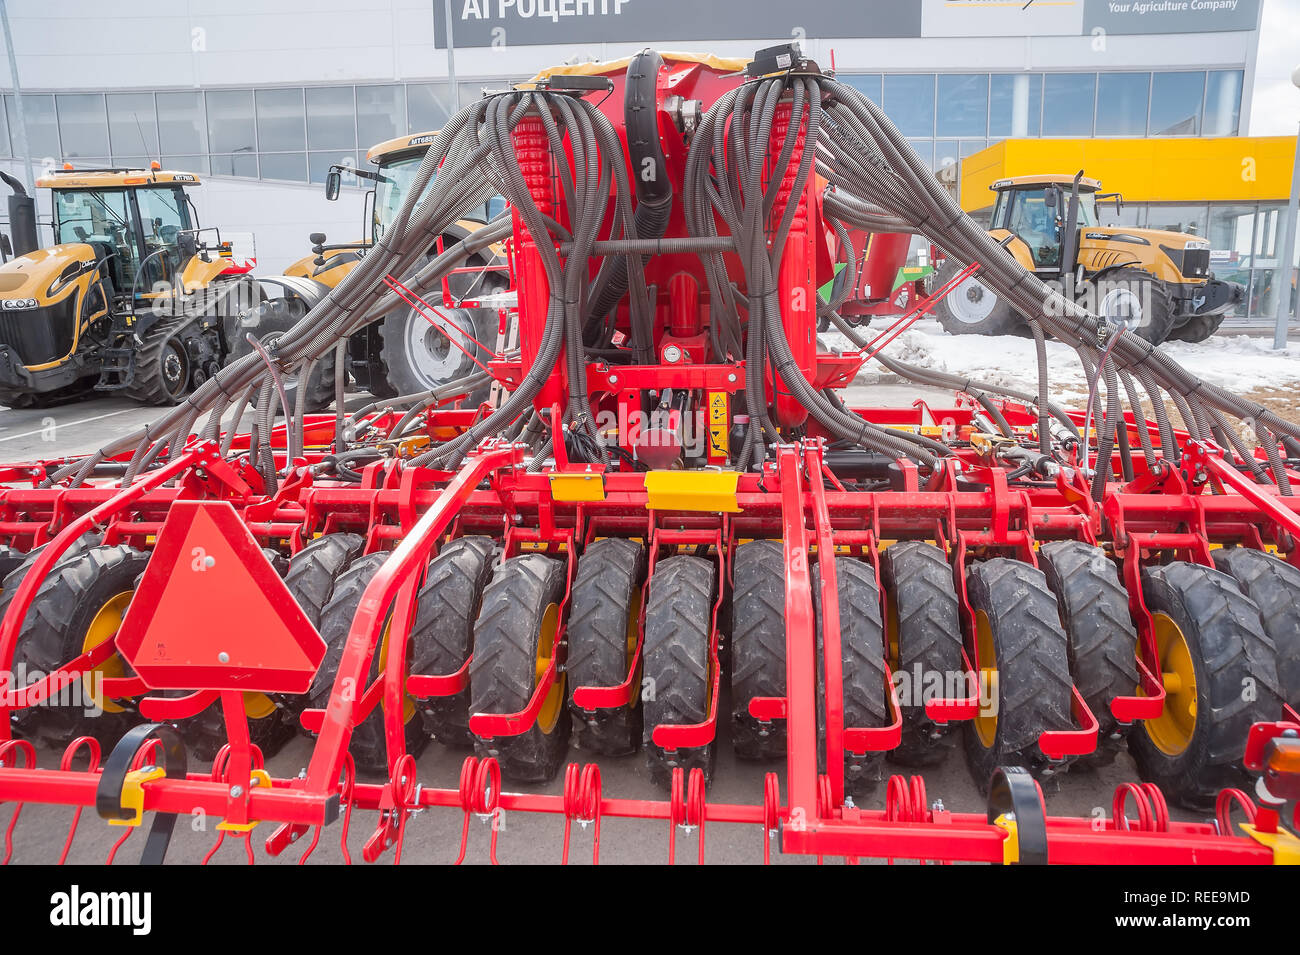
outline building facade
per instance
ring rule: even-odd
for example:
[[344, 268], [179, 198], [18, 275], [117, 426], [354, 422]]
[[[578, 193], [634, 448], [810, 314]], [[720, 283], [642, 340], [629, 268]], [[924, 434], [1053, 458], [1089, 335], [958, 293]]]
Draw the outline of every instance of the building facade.
[[[978, 0], [832, 0], [802, 5], [765, 0], [375, 0], [364, 5], [342, 0], [233, 0], [217, 5], [188, 0], [174, 4], [8, 1], [26, 123], [24, 151], [7, 61], [0, 68], [0, 86], [9, 87], [0, 116], [0, 163], [21, 174], [25, 152], [37, 165], [137, 165], [151, 159], [207, 177], [199, 202], [205, 220], [256, 232], [260, 267], [276, 269], [303, 254], [310, 230], [348, 237], [360, 229], [360, 199], [327, 205], [318, 186], [331, 163], [361, 163], [371, 143], [440, 125], [460, 100], [525, 79], [545, 65], [622, 57], [647, 45], [742, 57], [765, 45], [797, 38], [808, 54], [880, 103], [925, 160], [938, 170], [1007, 138], [1230, 137], [1247, 131], [1261, 0], [1064, 0], [1020, 5]], [[449, 21], [455, 48], [453, 89], [447, 43]]]

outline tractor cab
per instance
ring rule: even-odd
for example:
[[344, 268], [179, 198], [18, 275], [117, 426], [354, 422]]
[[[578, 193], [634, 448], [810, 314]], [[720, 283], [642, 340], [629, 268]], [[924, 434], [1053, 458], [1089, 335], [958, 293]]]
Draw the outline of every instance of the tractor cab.
[[1098, 225], [1096, 205], [1101, 184], [1098, 180], [1079, 177], [1076, 194], [1074, 177], [1041, 175], [1005, 179], [994, 182], [990, 188], [997, 193], [990, 228], [1016, 236], [1028, 247], [1035, 271], [1057, 274], [1074, 266], [1067, 258], [1068, 247], [1078, 248], [1067, 231], [1072, 203], [1075, 207], [1074, 230]]
[[197, 177], [189, 173], [117, 169], [82, 171], [68, 169], [40, 179], [37, 185], [51, 189], [55, 245], [90, 245], [112, 298], [133, 305], [140, 299], [153, 297], [161, 283], [169, 287], [183, 287], [186, 268], [197, 253], [196, 218], [185, 186], [199, 183]]

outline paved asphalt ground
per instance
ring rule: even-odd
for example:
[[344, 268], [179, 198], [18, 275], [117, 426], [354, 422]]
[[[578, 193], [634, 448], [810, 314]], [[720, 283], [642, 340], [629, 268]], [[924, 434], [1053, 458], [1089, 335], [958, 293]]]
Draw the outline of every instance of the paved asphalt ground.
[[[157, 411], [120, 398], [103, 398], [52, 409], [30, 410], [0, 409], [0, 461], [9, 462], [84, 453], [155, 418]], [[1046, 797], [1050, 814], [1088, 816], [1108, 810], [1116, 783], [1138, 778], [1131, 760], [1124, 753], [1113, 766], [1097, 771], [1072, 771]], [[550, 863], [560, 861], [563, 818], [509, 813], [499, 836], [499, 857], [503, 862]], [[30, 805], [24, 808], [14, 834], [14, 862], [53, 863], [62, 849], [73, 811], [68, 808]], [[667, 860], [667, 824], [610, 818], [601, 825], [601, 859], [605, 862], [641, 863]], [[404, 862], [451, 862], [457, 855], [463, 816], [458, 810], [436, 809], [417, 814], [408, 824]], [[761, 803], [764, 772], [783, 769], [779, 764], [738, 763], [732, 755], [726, 720], [720, 720], [719, 756], [709, 801]], [[971, 779], [958, 743], [942, 766], [925, 772], [928, 795], [952, 811], [983, 812], [985, 804]], [[707, 863], [756, 863], [762, 860], [762, 837], [757, 827], [714, 824], [705, 829]], [[662, 798], [649, 781], [641, 755], [599, 760], [605, 795], [633, 798]], [[167, 861], [198, 862], [216, 841], [215, 820], [180, 818]], [[105, 825], [91, 811], [84, 814], [69, 860], [100, 863], [124, 830]], [[422, 784], [455, 789], [464, 752], [431, 743], [417, 762]], [[920, 396], [940, 405], [950, 394], [900, 384], [850, 389], [849, 404], [906, 404]], [[300, 736], [269, 761], [268, 769], [276, 776], [294, 775], [310, 761], [311, 741]], [[355, 861], [374, 826], [374, 813], [358, 813], [352, 820], [348, 842]], [[468, 861], [485, 863], [490, 832], [487, 825], [474, 818], [470, 826]], [[338, 824], [326, 831], [312, 861], [341, 862]], [[591, 831], [575, 828], [572, 861], [590, 861]], [[228, 837], [213, 862], [244, 863], [243, 847]], [[678, 862], [695, 862], [695, 833], [678, 839]], [[122, 848], [119, 861], [135, 861], [144, 842], [138, 832]], [[41, 749], [40, 766], [57, 766], [58, 753]], [[562, 792], [562, 779], [533, 791]], [[0, 807], [0, 826], [6, 826], [13, 807]], [[883, 807], [883, 783], [868, 808]], [[783, 857], [774, 852], [775, 862], [808, 862], [813, 860]], [[719, 712], [731, 711], [725, 687]], [[262, 825], [254, 836], [263, 840], [271, 828]], [[587, 758], [575, 750], [569, 758], [582, 763]], [[1196, 817], [1174, 810], [1174, 818], [1191, 819]], [[297, 861], [296, 851], [278, 861]]]

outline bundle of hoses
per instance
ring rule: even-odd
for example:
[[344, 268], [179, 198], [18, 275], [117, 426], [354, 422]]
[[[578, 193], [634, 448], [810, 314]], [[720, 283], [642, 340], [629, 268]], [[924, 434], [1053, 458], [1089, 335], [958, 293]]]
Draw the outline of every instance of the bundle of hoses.
[[[557, 92], [510, 91], [487, 97], [463, 109], [440, 130], [411, 182], [406, 198], [381, 238], [346, 279], [278, 340], [271, 356], [259, 350], [225, 367], [156, 421], [49, 475], [46, 486], [71, 478], [79, 484], [106, 458], [134, 449], [123, 482], [128, 484], [163, 456], [182, 449], [202, 414], [208, 416], [198, 435], [202, 439], [217, 440], [229, 411], [237, 412], [222, 439], [222, 452], [228, 454], [246, 406], [254, 402], [257, 409], [249, 434], [252, 458], [273, 490], [277, 480], [270, 450], [271, 428], [277, 409], [286, 416], [290, 457], [301, 451], [303, 438], [301, 401], [291, 408], [282, 380], [287, 373], [307, 377], [313, 364], [360, 329], [407, 304], [388, 282], [394, 278], [415, 295], [427, 294], [468, 257], [511, 234], [512, 218], [506, 213], [429, 260], [427, 252], [450, 225], [494, 195], [504, 195], [535, 237], [553, 235], [569, 248], [563, 261], [550, 241], [537, 242], [551, 292], [544, 332], [533, 362], [520, 385], [498, 409], [458, 438], [421, 455], [420, 464], [451, 464], [486, 436], [504, 432], [532, 410], [532, 400], [548, 379], [565, 345], [571, 390], [565, 421], [550, 426], [579, 428], [596, 439], [586, 402], [586, 364], [581, 331], [592, 310], [587, 264], [599, 241], [638, 239], [630, 184], [617, 132], [607, 118], [587, 101]], [[529, 193], [510, 135], [524, 115], [541, 116], [570, 214], [570, 230], [540, 211]], [[651, 355], [651, 311], [640, 255], [622, 255], [621, 272], [630, 288], [634, 351]], [[406, 398], [433, 403], [467, 383], [456, 382], [421, 396]], [[612, 257], [604, 261], [593, 286], [599, 290], [613, 283]], [[616, 208], [606, 235], [602, 235], [612, 183]], [[566, 147], [571, 151], [574, 166], [568, 168]]]
[[[1037, 342], [1040, 387], [1036, 396], [1010, 392], [1018, 398], [1033, 397], [1043, 411], [1047, 405], [1044, 332], [1073, 347], [1094, 382], [1105, 382], [1106, 414], [1091, 411], [1098, 422], [1098, 462], [1092, 491], [1098, 498], [1110, 472], [1117, 440], [1121, 456], [1127, 455], [1128, 428], [1117, 428], [1124, 400], [1142, 420], [1139, 383], [1155, 414], [1165, 456], [1177, 458], [1165, 397], [1171, 399], [1193, 439], [1215, 439], [1222, 447], [1232, 447], [1260, 481], [1267, 478], [1248, 447], [1225, 416], [1235, 417], [1252, 429], [1266, 452], [1274, 480], [1285, 495], [1292, 492], [1277, 445], [1279, 438], [1293, 456], [1300, 452], [1300, 427], [1247, 400], [1199, 379], [1137, 335], [1125, 334], [1052, 289], [1015, 262], [1014, 258], [961, 210], [880, 109], [855, 90], [826, 77], [793, 76], [787, 82], [820, 92], [806, 96], [812, 115], [818, 115], [817, 171], [831, 184], [824, 197], [824, 215], [867, 230], [912, 232], [923, 235], [961, 263], [980, 263], [979, 279], [1026, 317]], [[952, 385], [960, 381], [885, 359], [886, 366], [906, 377]], [[831, 307], [826, 312], [838, 328], [861, 341]], [[1149, 462], [1155, 454], [1144, 427], [1137, 432]], [[977, 384], [977, 390], [1008, 393], [1006, 389]]]
[[[660, 227], [659, 217], [636, 216], [622, 144], [610, 121], [585, 99], [545, 90], [496, 93], [459, 111], [436, 137], [390, 227], [352, 273], [277, 342], [273, 354], [254, 353], [228, 366], [152, 425], [52, 474], [47, 483], [84, 480], [105, 457], [133, 449], [124, 483], [184, 445], [201, 415], [208, 415], [199, 437], [217, 439], [228, 411], [236, 409], [235, 427], [226, 428], [222, 451], [228, 453], [245, 405], [256, 402], [249, 452], [272, 490], [277, 482], [269, 434], [277, 408], [286, 416], [290, 459], [302, 449], [302, 400], [290, 408], [282, 376], [309, 375], [313, 364], [359, 329], [405, 304], [388, 282], [394, 278], [417, 295], [429, 291], [469, 256], [511, 233], [512, 222], [504, 215], [430, 260], [428, 250], [451, 223], [495, 193], [505, 197], [534, 238], [551, 293], [543, 333], [523, 381], [498, 408], [456, 438], [419, 454], [417, 465], [450, 467], [483, 439], [494, 435], [525, 436], [536, 448], [561, 438], [557, 431], [581, 432], [584, 447], [598, 446], [586, 395], [586, 349], [608, 346], [610, 300], [626, 286], [632, 327], [627, 355], [641, 363], [653, 356], [652, 310], [640, 255], [657, 251], [697, 252], [704, 264], [711, 302], [710, 340], [717, 360], [745, 357], [749, 423], [741, 464], [758, 465], [780, 434], [768, 415], [767, 367], [826, 430], [842, 442], [932, 465], [949, 449], [929, 439], [873, 426], [810, 386], [796, 365], [782, 325], [776, 278], [797, 205], [792, 198], [774, 218], [775, 202], [801, 135], [804, 142], [789, 195], [796, 198], [814, 172], [830, 182], [823, 204], [825, 218], [847, 244], [846, 223], [865, 229], [920, 232], [959, 261], [981, 263], [980, 279], [1027, 316], [1039, 350], [1039, 389], [1035, 395], [962, 380], [882, 358], [888, 368], [905, 377], [963, 388], [983, 403], [998, 428], [1009, 430], [990, 393], [1034, 401], [1078, 438], [1078, 429], [1048, 399], [1044, 331], [1074, 347], [1106, 396], [1104, 415], [1097, 403], [1099, 461], [1093, 492], [1100, 493], [1116, 446], [1122, 386], [1129, 405], [1138, 410], [1137, 379], [1153, 407], [1166, 457], [1177, 453], [1163, 395], [1169, 395], [1192, 436], [1231, 444], [1261, 480], [1266, 476], [1223, 415], [1251, 420], [1280, 487], [1290, 493], [1275, 434], [1297, 455], [1300, 428], [1225, 391], [1200, 381], [1135, 335], [1113, 334], [1104, 322], [1049, 289], [964, 215], [879, 109], [851, 88], [818, 75], [790, 74], [751, 81], [723, 96], [704, 116], [689, 146], [683, 194], [689, 239], [645, 239], [638, 229]], [[571, 227], [563, 228], [533, 202], [511, 136], [524, 116], [541, 117]], [[563, 421], [542, 421], [532, 406], [564, 350], [570, 388]], [[467, 383], [456, 383], [390, 403], [406, 409], [399, 433], [419, 412]], [[768, 154], [777, 105], [788, 96], [792, 115], [777, 156]], [[835, 310], [853, 282], [820, 309], [852, 339], [858, 336]], [[724, 252], [740, 256], [748, 296], [729, 280]], [[348, 427], [339, 429], [335, 460], [347, 454]], [[1149, 462], [1156, 458], [1145, 429], [1137, 429]], [[1118, 430], [1121, 458], [1128, 461], [1127, 428]], [[586, 263], [602, 260], [593, 281]]]

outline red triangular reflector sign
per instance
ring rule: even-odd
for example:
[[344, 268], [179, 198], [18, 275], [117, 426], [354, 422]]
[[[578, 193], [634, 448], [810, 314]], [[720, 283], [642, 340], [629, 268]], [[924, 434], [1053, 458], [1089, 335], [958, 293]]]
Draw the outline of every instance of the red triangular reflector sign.
[[151, 689], [230, 690], [270, 693], [301, 693], [307, 690], [325, 652], [325, 645], [229, 501], [176, 501], [172, 505], [151, 558], [117, 636], [117, 648]]

